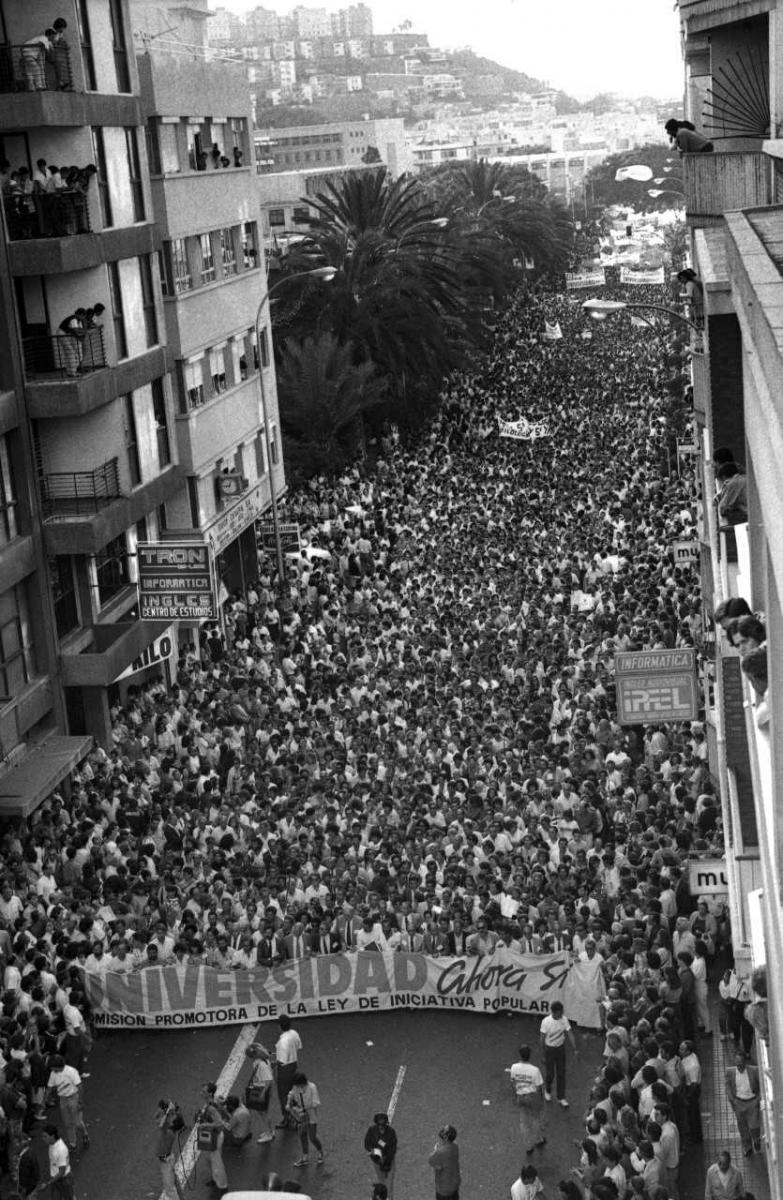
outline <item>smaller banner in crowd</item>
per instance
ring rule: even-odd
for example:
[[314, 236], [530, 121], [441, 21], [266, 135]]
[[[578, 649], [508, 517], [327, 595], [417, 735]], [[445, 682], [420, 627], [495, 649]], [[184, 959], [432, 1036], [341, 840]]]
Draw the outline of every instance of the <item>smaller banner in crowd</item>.
[[581, 273], [566, 273], [566, 287], [568, 291], [595, 287], [598, 286], [604, 286], [606, 282], [605, 272], [602, 268], [591, 272]]
[[418, 953], [368, 952], [315, 956], [255, 970], [220, 971], [200, 964], [152, 967], [127, 974], [85, 975], [85, 985], [96, 1029], [167, 1029], [209, 1027], [277, 1019], [282, 1013], [297, 1018], [335, 1014], [424, 1008], [490, 1014], [508, 1010], [545, 1016], [554, 1000], [561, 1001], [570, 1020], [588, 1028], [600, 1027], [599, 1005], [605, 991], [598, 960], [570, 964], [570, 954], [522, 955], [501, 949], [488, 956], [433, 958]]
[[499, 436], [501, 437], [519, 440], [534, 440], [549, 436], [549, 427], [543, 423], [531, 423], [525, 418], [521, 418], [515, 421], [508, 421], [498, 418], [499, 428]]
[[549, 340], [562, 340], [563, 335], [559, 322], [551, 323], [545, 320], [545, 326], [544, 337]]
[[633, 286], [636, 285], [663, 285], [665, 281], [664, 272], [664, 266], [647, 270], [636, 270], [626, 267], [620, 267], [620, 283]]

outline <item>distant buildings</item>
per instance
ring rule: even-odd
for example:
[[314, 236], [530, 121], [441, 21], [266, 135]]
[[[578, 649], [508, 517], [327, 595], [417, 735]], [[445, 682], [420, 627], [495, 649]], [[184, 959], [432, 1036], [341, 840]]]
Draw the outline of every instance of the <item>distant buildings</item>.
[[394, 177], [410, 169], [411, 162], [402, 119], [397, 118], [292, 127], [256, 132], [254, 136], [258, 172], [299, 170], [323, 167], [360, 167], [371, 150], [377, 151], [379, 161], [386, 164]]

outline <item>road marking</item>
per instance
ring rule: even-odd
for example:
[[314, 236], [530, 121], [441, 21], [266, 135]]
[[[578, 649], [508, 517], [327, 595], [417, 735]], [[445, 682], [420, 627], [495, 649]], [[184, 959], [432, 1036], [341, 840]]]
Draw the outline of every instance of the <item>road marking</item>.
[[387, 1109], [388, 1116], [390, 1124], [392, 1122], [404, 1080], [407, 1068], [402, 1064], [398, 1070], [397, 1076]]
[[[216, 1082], [218, 1094], [226, 1095], [230, 1091], [240, 1072], [245, 1059], [246, 1048], [254, 1041], [261, 1025], [245, 1025], [242, 1029]], [[175, 1168], [176, 1181], [183, 1187], [193, 1171], [197, 1161], [198, 1152], [196, 1146], [197, 1130], [194, 1125], [187, 1139]], [[167, 1200], [166, 1192], [162, 1192], [159, 1200]]]

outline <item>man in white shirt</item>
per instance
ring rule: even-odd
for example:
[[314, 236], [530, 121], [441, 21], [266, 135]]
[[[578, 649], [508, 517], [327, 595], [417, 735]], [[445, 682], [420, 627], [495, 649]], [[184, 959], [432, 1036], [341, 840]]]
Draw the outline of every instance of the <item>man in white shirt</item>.
[[516, 1102], [520, 1110], [520, 1130], [523, 1148], [529, 1156], [535, 1149], [544, 1145], [547, 1139], [542, 1135], [543, 1091], [544, 1080], [539, 1068], [530, 1062], [531, 1052], [529, 1045], [522, 1045], [519, 1049], [519, 1060], [509, 1068], [510, 1079], [515, 1095]]
[[291, 1028], [290, 1018], [284, 1014], [277, 1019], [281, 1031], [275, 1047], [276, 1086], [281, 1108], [282, 1118], [277, 1127], [282, 1129], [288, 1125], [287, 1111], [286, 1106], [293, 1079], [298, 1069], [298, 1054], [302, 1047], [301, 1039], [298, 1033]]
[[56, 1124], [47, 1124], [43, 1130], [44, 1141], [48, 1148], [50, 1179], [50, 1188], [52, 1200], [73, 1200], [74, 1195], [69, 1153], [66, 1144], [60, 1136]]
[[77, 1134], [81, 1132], [85, 1149], [89, 1146], [90, 1141], [81, 1112], [81, 1076], [75, 1068], [66, 1065], [62, 1057], [56, 1054], [51, 1061], [51, 1068], [47, 1083], [50, 1093], [55, 1093], [59, 1102], [62, 1123], [69, 1149], [74, 1150], [78, 1149]]
[[558, 1100], [562, 1108], [568, 1108], [569, 1104], [565, 1096], [566, 1084], [566, 1038], [570, 1042], [575, 1058], [579, 1056], [571, 1026], [564, 1014], [563, 1004], [558, 1000], [551, 1004], [549, 1015], [543, 1019], [540, 1028], [541, 1043], [544, 1051], [545, 1077], [544, 1096], [547, 1101], [551, 1100], [552, 1083], [556, 1078]]

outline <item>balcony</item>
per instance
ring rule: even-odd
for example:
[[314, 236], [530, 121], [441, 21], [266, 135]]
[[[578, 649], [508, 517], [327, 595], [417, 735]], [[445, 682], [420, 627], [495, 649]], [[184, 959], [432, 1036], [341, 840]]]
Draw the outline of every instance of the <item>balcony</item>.
[[74, 378], [80, 375], [86, 375], [105, 367], [106, 361], [102, 327], [96, 327], [84, 331], [82, 337], [64, 334], [44, 335], [23, 339], [23, 358], [25, 375], [28, 380], [39, 378], [59, 379]]
[[773, 199], [771, 160], [761, 151], [740, 151], [736, 152], [685, 155], [682, 160], [686, 216], [689, 223], [696, 227], [719, 224], [724, 212], [770, 205]]
[[51, 62], [45, 59], [41, 50], [37, 46], [7, 44], [0, 49], [0, 93], [34, 92], [51, 90], [56, 91], [71, 90], [74, 82], [69, 48], [63, 41], [56, 46]]
[[175, 420], [180, 460], [190, 473], [197, 473], [203, 465], [251, 438], [260, 428], [258, 381], [255, 374], [252, 378], [215, 397], [202, 406], [193, 408], [186, 414], [179, 414]]
[[[9, 241], [71, 236], [91, 232], [87, 193], [68, 189], [61, 189], [48, 194], [34, 193], [29, 197], [16, 193], [4, 196], [4, 205]], [[35, 209], [28, 212], [24, 202], [30, 199]]]
[[94, 513], [120, 497], [119, 462], [116, 457], [91, 471], [57, 472], [45, 474], [41, 481], [41, 500], [44, 520], [54, 520]]
[[[154, 223], [144, 221], [137, 224], [103, 229], [94, 233], [86, 229], [69, 231], [60, 236], [53, 234], [45, 236], [36, 232], [29, 236], [23, 235], [9, 242], [9, 258], [11, 274], [17, 276], [53, 275], [91, 269], [104, 263], [151, 254], [157, 245]], [[36, 220], [35, 215], [31, 215], [32, 222]]]
[[63, 682], [65, 686], [108, 686], [157, 638], [164, 634], [170, 626], [170, 621], [151, 621], [122, 622], [92, 626], [92, 640], [88, 648], [80, 653], [62, 653], [61, 660]]
[[[30, 415], [33, 419], [59, 419], [84, 415], [95, 410], [165, 374], [169, 368], [166, 350], [163, 346], [153, 348], [141, 355], [112, 364], [100, 364], [96, 357], [94, 369], [83, 371], [74, 376], [66, 375], [54, 368], [55, 352], [47, 352], [45, 344], [53, 340], [49, 336], [38, 339], [25, 339], [25, 346], [30, 345], [31, 366], [26, 372], [25, 394]], [[53, 368], [41, 373], [40, 368], [48, 364]]]
[[[73, 494], [59, 497], [59, 509], [42, 525], [47, 554], [96, 554], [113, 539], [172, 497], [184, 482], [186, 472], [178, 465], [172, 465], [127, 495], [118, 494], [114, 498], [100, 494], [103, 485], [96, 479], [94, 496], [75, 497]], [[106, 486], [110, 491], [112, 486], [111, 472], [108, 472]], [[79, 499], [82, 511], [74, 511], [73, 507]], [[46, 496], [46, 485], [44, 481], [43, 489]]]

